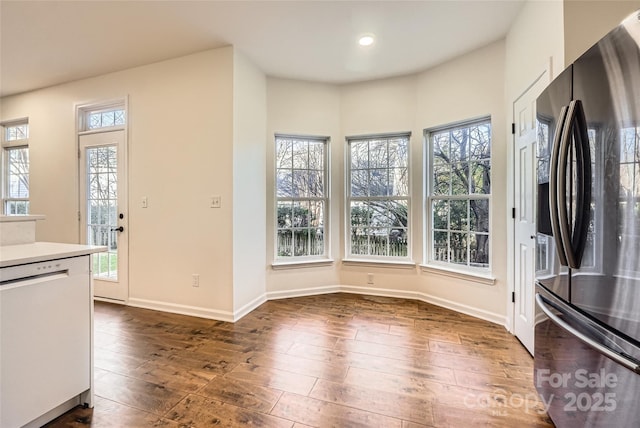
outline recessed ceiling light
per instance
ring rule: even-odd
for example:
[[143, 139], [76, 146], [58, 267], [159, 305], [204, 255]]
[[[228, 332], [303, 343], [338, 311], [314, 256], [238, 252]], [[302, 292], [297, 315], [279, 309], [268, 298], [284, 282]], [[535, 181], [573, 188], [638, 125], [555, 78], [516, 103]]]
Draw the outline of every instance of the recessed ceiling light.
[[359, 40], [359, 44], [362, 46], [370, 46], [374, 43], [374, 39], [375, 40], [373, 35], [362, 35]]

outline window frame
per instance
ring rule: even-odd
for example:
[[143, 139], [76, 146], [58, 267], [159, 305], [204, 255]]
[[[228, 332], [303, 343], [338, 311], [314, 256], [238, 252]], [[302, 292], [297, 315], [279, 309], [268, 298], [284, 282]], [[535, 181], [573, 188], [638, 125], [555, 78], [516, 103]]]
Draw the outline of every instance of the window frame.
[[[344, 262], [368, 263], [403, 266], [415, 265], [412, 258], [412, 191], [411, 168], [411, 131], [386, 133], [358, 135], [344, 137], [346, 141], [345, 148], [346, 152], [345, 159], [345, 207], [344, 211], [345, 219], [345, 257]], [[394, 139], [406, 139], [406, 163], [407, 193], [403, 196], [396, 195], [378, 196], [352, 196], [352, 152], [351, 148], [353, 142], [381, 140], [391, 140]], [[363, 201], [368, 200], [393, 201], [406, 201], [407, 217], [405, 229], [406, 239], [406, 256], [383, 255], [367, 254], [354, 254], [352, 247], [351, 232], [352, 234], [351, 209], [352, 202]], [[377, 169], [369, 167], [365, 170]]]
[[[9, 174], [10, 170], [9, 166], [10, 158], [9, 152], [13, 150], [19, 150], [26, 149], [29, 155], [29, 122], [28, 118], [14, 120], [0, 123], [2, 129], [1, 144], [2, 152], [0, 158], [2, 165], [2, 177], [0, 177], [0, 199], [2, 206], [1, 210], [4, 215], [30, 215], [30, 189], [27, 189], [29, 195], [25, 198], [21, 197], [20, 198], [10, 197], [9, 187], [10, 185]], [[26, 209], [24, 214], [13, 214], [9, 213], [8, 206], [10, 202], [26, 202]], [[8, 134], [10, 129], [18, 126], [26, 126], [26, 138], [9, 139]], [[31, 163], [29, 159], [27, 175], [30, 175]]]
[[[320, 263], [331, 263], [330, 250], [330, 229], [329, 225], [330, 219], [330, 179], [330, 137], [313, 135], [274, 133], [274, 164], [273, 168], [274, 178], [273, 192], [274, 198], [273, 245], [274, 256], [272, 266], [275, 268], [291, 266], [303, 267], [307, 265], [316, 265]], [[306, 196], [298, 197], [278, 196], [278, 150], [279, 141], [284, 139], [311, 142], [318, 142], [323, 144], [323, 197]], [[278, 226], [278, 208], [281, 201], [301, 202], [310, 201], [323, 202], [322, 224], [323, 236], [323, 254], [314, 255], [308, 254], [283, 256], [279, 255], [279, 231], [284, 230]], [[301, 229], [312, 229], [310, 225]], [[307, 163], [305, 170], [311, 170]], [[290, 230], [294, 231], [296, 227], [291, 227]]]
[[[493, 282], [492, 272], [493, 266], [493, 234], [491, 222], [493, 218], [492, 195], [491, 187], [488, 193], [475, 193], [439, 195], [434, 195], [434, 145], [432, 139], [434, 134], [472, 127], [476, 125], [489, 124], [489, 180], [491, 184], [493, 173], [492, 169], [493, 159], [491, 148], [493, 141], [493, 127], [491, 115], [458, 121], [443, 125], [424, 129], [424, 164], [423, 173], [424, 195], [423, 210], [424, 220], [423, 250], [424, 258], [422, 266], [428, 270], [433, 269], [452, 272], [463, 275], [490, 280], [489, 284]], [[469, 259], [470, 251], [470, 245], [467, 241], [467, 260], [465, 264], [439, 260], [435, 260], [433, 235], [434, 229], [433, 202], [439, 200], [467, 201], [476, 200], [486, 200], [488, 217], [488, 238], [489, 250], [487, 256], [487, 266], [473, 266]], [[452, 232], [450, 218], [447, 225], [447, 232]], [[468, 226], [471, 220], [468, 211], [466, 219]], [[465, 231], [467, 236], [474, 232], [469, 229]]]
[[[118, 99], [116, 100], [108, 101], [104, 103], [78, 106], [77, 109], [77, 117], [78, 133], [81, 135], [87, 133], [105, 132], [115, 130], [126, 129], [128, 119], [128, 107], [126, 99]], [[118, 111], [123, 110], [123, 123], [106, 126], [91, 127], [90, 121], [91, 121], [90, 117], [95, 114], [104, 114], [110, 112]]]

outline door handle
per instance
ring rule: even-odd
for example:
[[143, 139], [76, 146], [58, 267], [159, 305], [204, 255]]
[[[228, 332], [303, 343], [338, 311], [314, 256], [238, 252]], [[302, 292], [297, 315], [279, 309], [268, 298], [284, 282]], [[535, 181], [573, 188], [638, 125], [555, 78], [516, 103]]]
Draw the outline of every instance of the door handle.
[[[631, 359], [627, 356], [591, 338], [585, 334], [579, 331], [553, 312], [549, 306], [552, 306], [559, 311], [563, 313], [565, 312], [549, 301], [540, 294], [536, 292], [535, 300], [541, 310], [558, 326], [571, 334], [579, 340], [595, 350], [599, 353], [607, 357], [617, 363], [633, 371], [640, 375], [640, 366], [635, 359]], [[577, 318], [577, 314], [571, 318], [575, 318], [578, 323], [584, 324], [584, 322]], [[565, 314], [565, 316], [570, 316], [570, 314]]]
[[[579, 268], [581, 263], [581, 259], [586, 243], [591, 194], [591, 168], [590, 151], [584, 113], [580, 100], [575, 100], [570, 103], [567, 111], [564, 128], [562, 134], [557, 167], [557, 208], [559, 217], [558, 224], [568, 267]], [[575, 222], [572, 226], [567, 207], [567, 190], [566, 173], [570, 160], [569, 156], [572, 135], [574, 139], [574, 148], [576, 156], [576, 177], [575, 188], [576, 194], [570, 196], [575, 198], [576, 203]]]
[[117, 228], [113, 228], [111, 229], [112, 233], [114, 231], [123, 232], [125, 227], [121, 226]]
[[561, 236], [558, 201], [558, 162], [560, 153], [561, 145], [563, 145], [563, 136], [566, 122], [568, 106], [563, 106], [559, 115], [554, 137], [553, 146], [550, 163], [549, 188], [549, 205], [552, 231], [559, 259], [561, 265], [567, 266], [566, 250]]

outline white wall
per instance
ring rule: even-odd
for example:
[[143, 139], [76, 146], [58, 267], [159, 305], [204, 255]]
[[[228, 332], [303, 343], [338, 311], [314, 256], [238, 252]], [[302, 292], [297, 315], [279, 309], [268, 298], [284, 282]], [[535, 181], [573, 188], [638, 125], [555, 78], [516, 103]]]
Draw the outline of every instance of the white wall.
[[266, 177], [267, 213], [266, 217], [267, 231], [267, 263], [273, 263], [275, 252], [275, 216], [276, 210], [274, 185], [275, 157], [275, 134], [293, 134], [329, 137], [330, 169], [331, 167], [330, 188], [331, 208], [326, 227], [330, 236], [330, 253], [335, 262], [328, 266], [299, 269], [274, 270], [270, 268], [267, 275], [267, 290], [272, 296], [285, 291], [289, 295], [294, 290], [300, 290], [304, 293], [309, 293], [313, 288], [339, 285], [339, 261], [342, 256], [340, 237], [342, 233], [341, 218], [343, 188], [343, 159], [344, 151], [340, 131], [340, 92], [338, 87], [334, 85], [275, 78], [267, 78], [267, 172]]
[[615, 0], [595, 0], [587, 1], [565, 0], [564, 4], [565, 66], [571, 64], [583, 53], [623, 20], [627, 16], [640, 8], [640, 1], [634, 0], [619, 1]]
[[[66, 242], [78, 242], [78, 212], [77, 144], [75, 122], [75, 104], [97, 102], [129, 95], [129, 193], [130, 297], [133, 304], [145, 305], [154, 304], [182, 305], [195, 308], [206, 315], [229, 317], [233, 308], [232, 276], [233, 236], [232, 224], [233, 90], [233, 48], [223, 48], [2, 99], [2, 120], [28, 116], [30, 121], [31, 187], [32, 212], [47, 216], [38, 226], [37, 239]], [[226, 204], [220, 209], [209, 209], [209, 197], [214, 194], [221, 195]], [[192, 273], [200, 273], [200, 288], [191, 287]], [[149, 197], [149, 208], [141, 208], [140, 201], [143, 196]]]
[[263, 301], [266, 290], [266, 186], [265, 182], [266, 170], [266, 119], [267, 115], [266, 92], [266, 76], [239, 52], [234, 50], [234, 69], [233, 96], [234, 100], [233, 191], [233, 299], [234, 313], [242, 312], [244, 308], [253, 308], [253, 304]]

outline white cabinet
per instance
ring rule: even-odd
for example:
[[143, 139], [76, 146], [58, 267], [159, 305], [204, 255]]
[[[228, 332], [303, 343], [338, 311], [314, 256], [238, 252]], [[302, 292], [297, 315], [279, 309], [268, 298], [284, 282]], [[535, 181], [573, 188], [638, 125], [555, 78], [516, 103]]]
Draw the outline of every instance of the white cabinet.
[[7, 428], [30, 426], [40, 426], [78, 404], [92, 405], [92, 348], [93, 310], [89, 254], [67, 258], [56, 259], [1, 268], [0, 274], [0, 427]]

